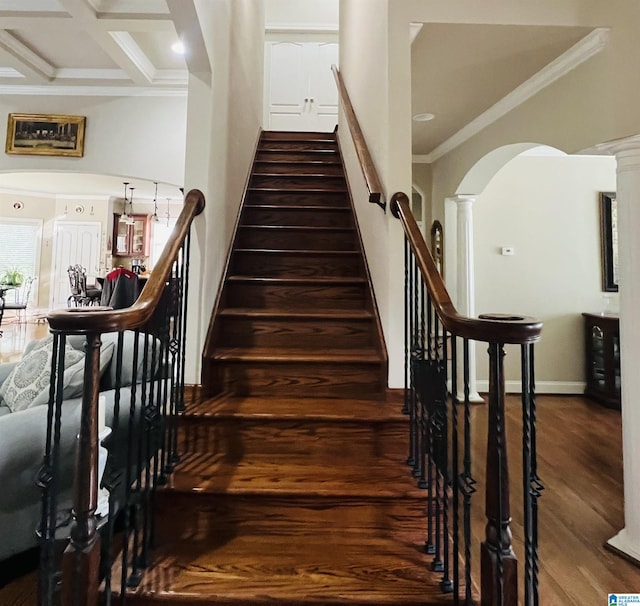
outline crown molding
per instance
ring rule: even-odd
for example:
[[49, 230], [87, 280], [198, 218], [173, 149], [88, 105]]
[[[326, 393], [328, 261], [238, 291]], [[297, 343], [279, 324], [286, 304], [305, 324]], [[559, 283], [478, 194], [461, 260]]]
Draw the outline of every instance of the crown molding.
[[338, 26], [333, 24], [310, 24], [303, 23], [299, 24], [267, 24], [264, 31], [268, 34], [276, 33], [281, 34], [285, 33], [287, 34], [294, 33], [298, 34], [313, 33], [331, 33], [338, 34], [339, 30]]
[[605, 48], [609, 37], [609, 28], [597, 28], [522, 84], [516, 88], [445, 141], [428, 154], [419, 156], [421, 163], [432, 163], [459, 146], [525, 102], [539, 92], [570, 72]]
[[55, 96], [85, 96], [108, 97], [186, 97], [188, 93], [187, 86], [161, 87], [115, 86], [96, 86], [36, 85], [0, 85], [0, 95], [32, 95]]

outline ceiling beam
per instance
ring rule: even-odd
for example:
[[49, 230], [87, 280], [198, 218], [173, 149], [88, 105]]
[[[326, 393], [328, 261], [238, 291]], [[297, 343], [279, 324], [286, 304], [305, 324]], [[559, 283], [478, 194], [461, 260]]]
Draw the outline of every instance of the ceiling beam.
[[55, 76], [55, 68], [23, 44], [11, 34], [5, 31], [0, 31], [0, 52], [5, 59], [3, 67], [11, 67], [19, 72], [31, 83], [43, 83], [51, 81]]
[[199, 75], [199, 77], [210, 81], [212, 70], [204, 40], [204, 36], [196, 7], [193, 0], [167, 0], [167, 4], [178, 35], [185, 46], [185, 59], [190, 73]]

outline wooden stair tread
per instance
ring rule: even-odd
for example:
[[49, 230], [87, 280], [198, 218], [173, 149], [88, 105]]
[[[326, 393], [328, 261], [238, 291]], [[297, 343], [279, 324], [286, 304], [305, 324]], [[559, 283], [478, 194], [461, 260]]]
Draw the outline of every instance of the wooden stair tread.
[[326, 277], [322, 276], [316, 277], [305, 277], [285, 278], [281, 277], [275, 278], [268, 277], [238, 276], [228, 276], [227, 281], [232, 282], [249, 282], [271, 284], [280, 284], [295, 285], [299, 284], [330, 285], [337, 285], [362, 284], [367, 283], [367, 279], [359, 277]]
[[[352, 497], [380, 499], [391, 498], [404, 498], [425, 499], [426, 492], [417, 488], [415, 481], [400, 458], [383, 455], [365, 457], [357, 461], [346, 460], [339, 451], [335, 453], [333, 459], [323, 458], [319, 461], [301, 457], [297, 458], [287, 455], [271, 454], [246, 456], [241, 460], [229, 460], [222, 454], [193, 452], [184, 455], [162, 490], [174, 490], [182, 493], [211, 494], [244, 494], [285, 497], [308, 496], [331, 498]], [[375, 469], [375, 481], [371, 472]]]
[[[332, 158], [313, 159], [303, 160], [297, 160], [277, 158], [264, 159], [259, 159], [255, 161], [255, 165], [268, 165], [272, 164], [316, 166], [336, 165], [340, 165], [341, 163], [338, 157]], [[288, 152], [281, 150], [276, 150], [275, 154], [279, 153], [283, 154]], [[275, 150], [261, 150], [261, 153], [270, 152]], [[338, 155], [334, 152], [329, 152], [336, 156]], [[319, 151], [326, 153], [324, 149]]]
[[287, 205], [287, 206], [271, 204], [253, 204], [249, 203], [244, 205], [243, 209], [264, 210], [283, 211], [283, 212], [292, 210], [297, 211], [329, 212], [338, 212], [351, 213], [351, 208], [347, 206], [327, 205]]
[[254, 253], [278, 255], [300, 255], [327, 256], [354, 255], [358, 256], [361, 254], [359, 250], [322, 250], [300, 249], [287, 249], [243, 248], [235, 248], [233, 252], [240, 253]]
[[296, 311], [277, 309], [249, 308], [234, 307], [222, 309], [219, 312], [222, 316], [233, 317], [278, 318], [314, 319], [333, 319], [356, 320], [371, 320], [375, 316], [369, 311], [364, 309], [360, 310], [333, 310], [311, 311]]
[[208, 358], [219, 361], [229, 361], [282, 362], [339, 363], [376, 364], [386, 360], [375, 348], [359, 349], [333, 349], [325, 351], [318, 351], [299, 349], [287, 349], [282, 347], [274, 348], [242, 347], [217, 347]]
[[299, 546], [289, 535], [278, 536], [261, 534], [233, 537], [214, 546], [195, 540], [174, 544], [158, 550], [158, 564], [146, 575], [138, 588], [128, 592], [127, 601], [133, 604], [141, 604], [135, 597], [150, 594], [163, 603], [167, 600], [178, 606], [194, 603], [207, 604], [248, 604], [337, 606], [341, 605], [416, 606], [453, 604], [451, 596], [439, 592], [438, 575], [430, 570], [431, 557], [420, 552], [419, 539], [412, 543], [382, 538], [377, 541], [348, 541], [351, 535], [325, 531]]
[[294, 419], [314, 421], [351, 421], [355, 420], [368, 423], [373, 422], [407, 422], [407, 416], [401, 412], [402, 404], [367, 400], [327, 398], [305, 398], [302, 407], [300, 398], [235, 396], [230, 393], [218, 397], [205, 399], [188, 406], [184, 416], [230, 418], [247, 418], [267, 421], [281, 419]]
[[253, 192], [260, 193], [264, 192], [269, 193], [282, 193], [289, 194], [293, 193], [306, 194], [345, 193], [349, 192], [346, 187], [326, 187], [318, 188], [320, 187], [310, 188], [293, 188], [271, 187], [256, 187], [254, 186], [247, 189], [249, 193]]
[[238, 226], [242, 229], [257, 230], [289, 231], [314, 233], [321, 232], [338, 232], [342, 233], [347, 232], [352, 232], [356, 229], [351, 226], [345, 227], [323, 226], [291, 225], [270, 225], [242, 224], [242, 223]]

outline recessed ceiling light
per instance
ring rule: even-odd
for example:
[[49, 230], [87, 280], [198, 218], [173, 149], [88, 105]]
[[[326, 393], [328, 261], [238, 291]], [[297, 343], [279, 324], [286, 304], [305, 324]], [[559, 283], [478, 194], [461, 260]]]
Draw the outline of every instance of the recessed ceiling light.
[[181, 55], [185, 54], [185, 47], [182, 41], [178, 41], [171, 45], [171, 47], [172, 51], [177, 54], [181, 54]]
[[424, 122], [432, 120], [435, 118], [435, 115], [431, 113], [421, 113], [413, 116], [413, 120], [417, 122]]

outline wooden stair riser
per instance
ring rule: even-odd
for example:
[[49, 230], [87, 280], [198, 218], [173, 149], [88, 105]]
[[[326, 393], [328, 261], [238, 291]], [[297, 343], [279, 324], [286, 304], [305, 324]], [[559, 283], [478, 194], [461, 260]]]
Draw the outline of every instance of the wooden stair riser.
[[293, 396], [304, 397], [310, 394], [320, 397], [347, 397], [370, 398], [380, 397], [386, 386], [386, 364], [331, 363], [279, 362], [275, 363], [250, 361], [244, 363], [237, 361], [220, 361], [207, 359], [204, 364], [211, 377], [215, 377], [220, 390], [238, 395], [271, 396]]
[[277, 162], [277, 161], [294, 162], [301, 162], [317, 164], [340, 164], [340, 157], [337, 149], [325, 150], [308, 150], [306, 151], [274, 150], [259, 149], [256, 155], [256, 161]]
[[311, 141], [319, 141], [336, 142], [336, 134], [331, 132], [313, 132], [307, 131], [303, 132], [283, 131], [274, 131], [264, 130], [261, 135], [261, 142], [270, 141], [302, 141], [306, 142]]
[[379, 499], [350, 497], [325, 499], [303, 495], [296, 497], [289, 496], [280, 498], [276, 496], [225, 494], [182, 494], [171, 491], [159, 490], [156, 495], [156, 523], [158, 543], [165, 544], [173, 541], [198, 537], [200, 541], [220, 542], [223, 537], [259, 534], [311, 538], [323, 535], [327, 528], [340, 528], [340, 533], [350, 535], [356, 540], [366, 542], [374, 536], [397, 535], [406, 535], [408, 541], [415, 540], [415, 530], [411, 516], [419, 519], [425, 515], [425, 499], [405, 497], [401, 504], [395, 499]]
[[220, 327], [219, 342], [221, 347], [281, 347], [289, 349], [314, 350], [327, 348], [336, 349], [350, 349], [376, 346], [377, 330], [372, 317], [336, 319], [327, 318], [309, 319], [294, 317], [286, 317], [270, 318], [245, 316], [241, 317], [225, 315]]
[[309, 206], [294, 208], [275, 206], [246, 206], [242, 213], [241, 224], [248, 225], [298, 226], [352, 228], [354, 224], [350, 209], [335, 209]]
[[253, 175], [268, 174], [284, 174], [288, 175], [293, 174], [323, 176], [333, 176], [342, 177], [344, 174], [342, 166], [338, 164], [310, 162], [301, 162], [285, 161], [278, 159], [279, 160], [258, 161], [254, 164]]
[[297, 141], [262, 141], [259, 146], [259, 151], [282, 151], [298, 153], [302, 153], [309, 152], [314, 153], [319, 152], [334, 153], [338, 153], [338, 147], [335, 142], [327, 141], [315, 141], [311, 142]]
[[315, 176], [311, 175], [307, 176], [295, 175], [267, 175], [253, 174], [250, 181], [250, 188], [261, 188], [273, 190], [282, 190], [291, 189], [304, 191], [309, 190], [315, 190], [333, 192], [347, 192], [346, 182], [343, 176]]
[[353, 229], [345, 229], [337, 232], [327, 228], [316, 228], [310, 229], [290, 227], [267, 227], [247, 226], [239, 225], [238, 232], [235, 242], [235, 247], [243, 249], [308, 250], [320, 250], [325, 251], [329, 250], [352, 251], [358, 250], [358, 243], [356, 233]]
[[302, 284], [246, 282], [232, 282], [227, 285], [224, 294], [226, 307], [245, 307], [249, 305], [254, 308], [264, 309], [300, 310], [311, 309], [316, 311], [327, 310], [344, 310], [367, 309], [369, 305], [369, 293], [364, 282], [354, 284], [342, 285]]
[[360, 255], [347, 253], [326, 255], [322, 252], [310, 253], [305, 253], [270, 251], [235, 251], [232, 256], [230, 266], [231, 275], [279, 278], [346, 277], [365, 277], [364, 265]]
[[396, 457], [400, 464], [407, 455], [406, 438], [408, 429], [406, 423], [372, 424], [341, 422], [337, 423], [303, 420], [264, 420], [257, 418], [252, 420], [232, 418], [224, 419], [195, 417], [181, 422], [178, 431], [178, 451], [184, 453], [203, 452], [220, 454], [232, 458], [259, 455], [283, 455], [308, 458], [309, 465], [342, 465], [345, 458], [355, 461], [369, 461], [373, 457]]
[[291, 191], [256, 189], [249, 189], [247, 193], [246, 204], [253, 205], [262, 205], [299, 206], [309, 205], [307, 206], [350, 207], [350, 202], [346, 192], [342, 192], [320, 191], [316, 192], [312, 191], [305, 192], [301, 191]]

